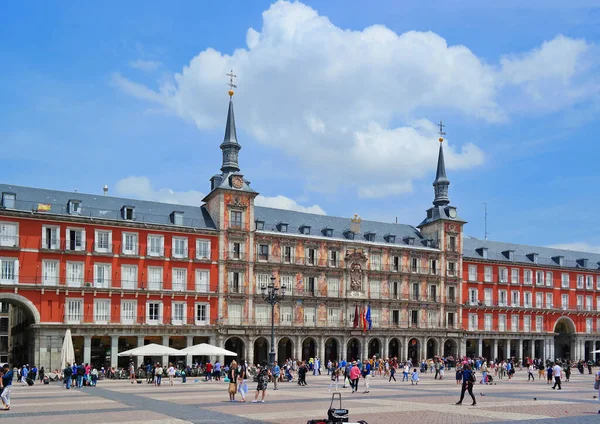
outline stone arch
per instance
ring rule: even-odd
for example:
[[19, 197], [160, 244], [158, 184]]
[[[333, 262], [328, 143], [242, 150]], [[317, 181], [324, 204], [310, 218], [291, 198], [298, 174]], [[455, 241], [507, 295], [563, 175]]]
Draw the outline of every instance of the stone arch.
[[269, 361], [268, 357], [268, 353], [270, 348], [270, 344], [266, 337], [260, 336], [255, 338], [253, 342], [253, 348], [254, 357], [252, 358], [254, 364], [262, 364]]
[[302, 340], [302, 360], [308, 361], [311, 358], [315, 358], [318, 354], [317, 346], [317, 341], [312, 337], [307, 337]]
[[246, 342], [241, 338], [236, 336], [232, 336], [224, 341], [224, 348], [237, 353], [237, 356], [233, 358], [228, 356], [228, 361], [235, 359], [238, 363], [242, 359], [248, 360], [245, 355], [246, 349]]
[[409, 339], [407, 347], [407, 359], [410, 359], [415, 366], [422, 359], [418, 357], [421, 355], [421, 342], [418, 338], [414, 337]]
[[31, 301], [25, 297], [17, 294], [11, 293], [0, 293], [0, 302], [8, 303], [18, 307], [28, 312], [32, 316], [33, 320], [33, 324], [41, 324], [41, 317], [39, 312], [35, 305]]
[[340, 344], [338, 339], [334, 337], [330, 337], [325, 340], [325, 357], [322, 359], [325, 363], [329, 360], [334, 361], [340, 361]]
[[280, 337], [277, 343], [277, 359], [280, 364], [289, 359], [294, 357], [294, 343], [292, 339], [288, 337], [284, 336], [285, 337]]
[[436, 356], [440, 356], [439, 347], [439, 340], [433, 337], [431, 337], [426, 340], [426, 359], [432, 359]]
[[449, 338], [444, 341], [444, 342], [442, 353], [444, 357], [448, 357], [451, 356], [455, 358], [455, 359], [458, 358], [458, 343], [453, 339]]
[[376, 337], [372, 337], [367, 343], [368, 349], [368, 358], [364, 359], [369, 359], [373, 357], [374, 356], [381, 357], [382, 355], [383, 348], [382, 343], [380, 339]]
[[571, 318], [566, 316], [561, 316], [563, 317], [558, 318], [554, 326], [554, 333], [565, 334], [576, 334], [576, 326], [574, 322]]
[[399, 339], [394, 337], [394, 338], [390, 339], [388, 346], [388, 356], [390, 359], [396, 357], [400, 359], [398, 360], [403, 360], [400, 358], [401, 352], [401, 343]]
[[362, 345], [360, 340], [354, 336], [353, 338], [349, 339], [347, 343], [346, 350], [346, 360], [350, 362], [358, 359], [362, 359], [361, 354], [362, 350], [361, 349]]
[[576, 359], [577, 360], [580, 358], [574, 358], [576, 353], [574, 347], [575, 347], [574, 338], [576, 334], [576, 326], [573, 320], [566, 316], [562, 316], [555, 322], [554, 329], [554, 358], [550, 358], [554, 360], [558, 358], [562, 360]]

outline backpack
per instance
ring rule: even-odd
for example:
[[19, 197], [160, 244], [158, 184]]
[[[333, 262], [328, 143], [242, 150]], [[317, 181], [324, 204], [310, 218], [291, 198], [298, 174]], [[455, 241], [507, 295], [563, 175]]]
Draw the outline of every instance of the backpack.
[[468, 381], [471, 383], [475, 383], [476, 381], [476, 379], [475, 372], [472, 372], [470, 376]]

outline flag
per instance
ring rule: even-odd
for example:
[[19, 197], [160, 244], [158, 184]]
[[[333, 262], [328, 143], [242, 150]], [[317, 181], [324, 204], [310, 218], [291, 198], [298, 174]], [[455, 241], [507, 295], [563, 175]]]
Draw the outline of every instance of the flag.
[[366, 312], [367, 312], [366, 308], [367, 307], [363, 308], [361, 314], [362, 326], [363, 330], [367, 330]]
[[359, 324], [359, 312], [358, 307], [359, 306], [355, 305], [355, 310], [354, 317], [353, 328], [357, 328]]
[[370, 305], [369, 305], [367, 310], [366, 317], [366, 321], [368, 324], [368, 330], [371, 330], [372, 328], [372, 323], [371, 316]]
[[51, 209], [51, 204], [43, 204], [39, 203], [37, 206], [37, 211], [40, 212], [50, 211]]

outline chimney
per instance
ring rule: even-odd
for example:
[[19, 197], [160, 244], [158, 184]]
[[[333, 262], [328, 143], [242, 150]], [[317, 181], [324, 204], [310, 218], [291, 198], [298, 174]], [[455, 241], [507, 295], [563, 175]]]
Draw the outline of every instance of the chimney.
[[109, 189], [107, 185], [104, 185], [103, 189], [104, 195], [105, 197], [107, 194]]
[[354, 216], [355, 217], [351, 219], [350, 230], [352, 232], [356, 234], [358, 234], [361, 232], [360, 229], [361, 218], [357, 215], [359, 214], [355, 214]]

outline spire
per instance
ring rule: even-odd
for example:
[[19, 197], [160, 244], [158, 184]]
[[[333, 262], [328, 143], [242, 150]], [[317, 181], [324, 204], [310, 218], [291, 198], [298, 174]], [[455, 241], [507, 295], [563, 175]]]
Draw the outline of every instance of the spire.
[[437, 167], [436, 177], [434, 182], [433, 182], [435, 197], [433, 202], [434, 206], [444, 206], [450, 203], [448, 196], [448, 187], [450, 183], [446, 176], [443, 148], [443, 144], [445, 132], [443, 132], [444, 124], [440, 120], [439, 126], [440, 130], [439, 133], [440, 135], [439, 140], [440, 144]]
[[239, 172], [240, 170], [238, 162], [238, 153], [241, 148], [237, 140], [234, 112], [232, 98], [234, 94], [233, 88], [237, 87], [233, 82], [233, 78], [237, 77], [231, 71], [228, 75], [230, 78], [230, 82], [226, 85], [229, 85], [230, 89], [228, 93], [230, 97], [229, 106], [227, 117], [224, 139], [220, 147], [223, 153], [223, 158], [221, 170], [224, 173], [235, 172]]

